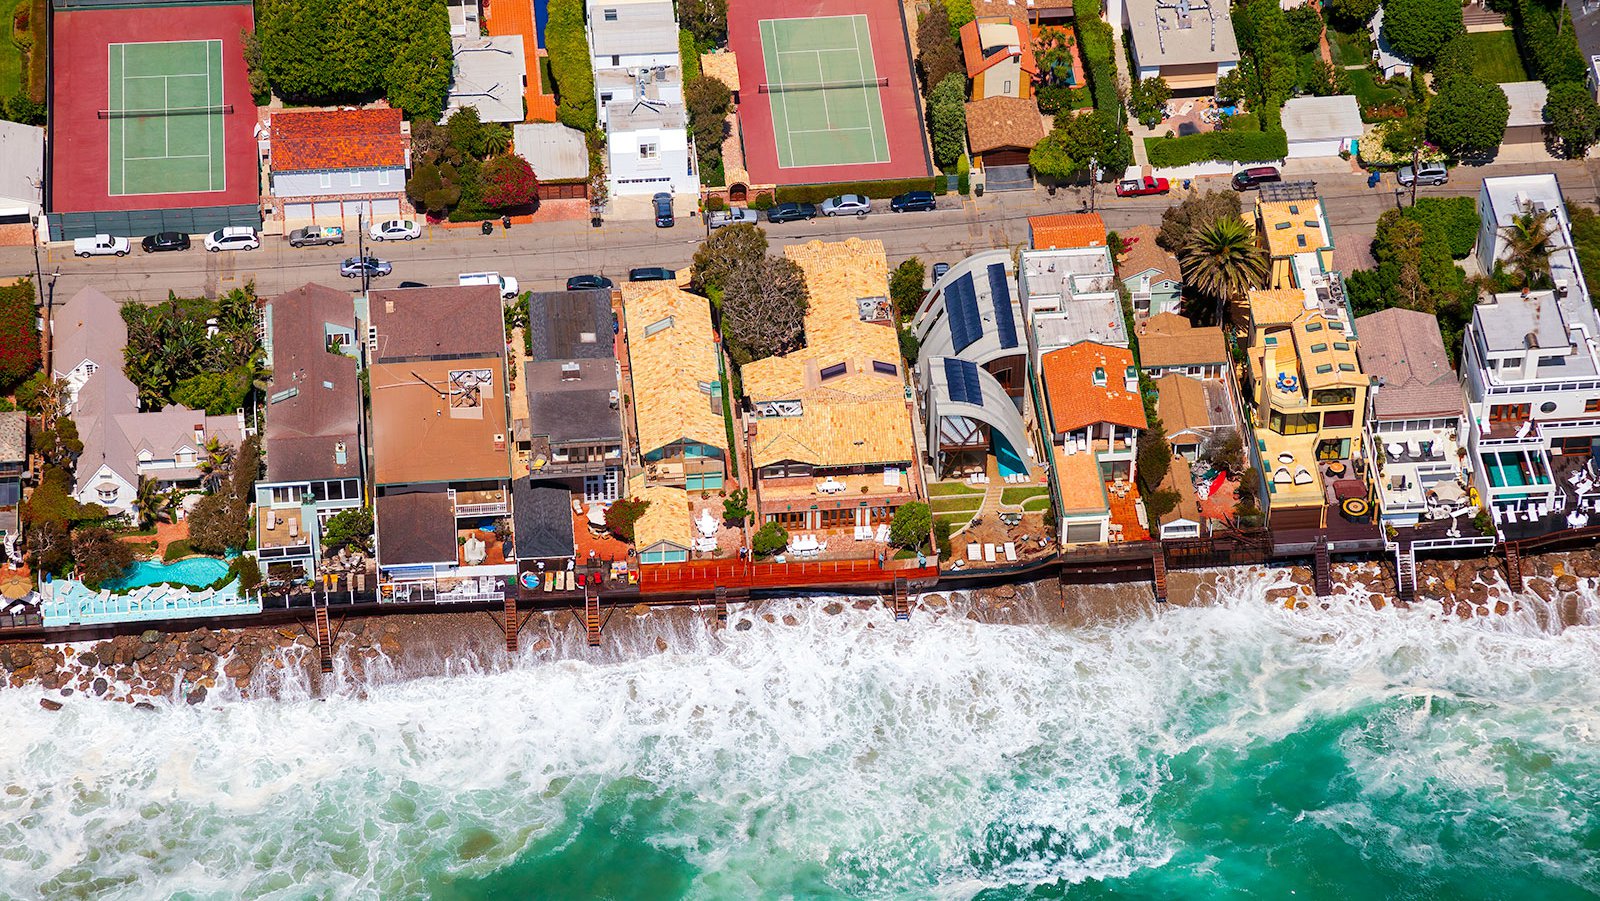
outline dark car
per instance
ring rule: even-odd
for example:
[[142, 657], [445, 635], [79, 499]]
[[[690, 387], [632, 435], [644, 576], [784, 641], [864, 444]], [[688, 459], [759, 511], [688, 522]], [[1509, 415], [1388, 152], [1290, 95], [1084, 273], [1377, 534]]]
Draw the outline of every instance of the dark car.
[[655, 222], [657, 227], [667, 228], [675, 225], [671, 194], [663, 192], [654, 195], [653, 200], [655, 212]]
[[639, 267], [629, 271], [629, 281], [633, 282], [650, 281], [668, 281], [675, 280], [676, 274], [674, 270], [662, 267]]
[[570, 291], [594, 289], [610, 290], [614, 287], [611, 279], [595, 274], [569, 276], [566, 282], [566, 290]]
[[145, 253], [189, 250], [191, 243], [189, 235], [177, 232], [161, 232], [143, 238], [140, 245]]
[[772, 207], [768, 212], [768, 221], [772, 223], [782, 223], [813, 219], [817, 216], [817, 208], [812, 203], [798, 202], [787, 202]]
[[912, 191], [893, 197], [890, 202], [890, 209], [894, 212], [921, 211], [931, 211], [936, 209], [937, 203], [934, 193], [926, 191]]
[[1232, 177], [1232, 186], [1235, 191], [1242, 191], [1256, 189], [1265, 183], [1282, 182], [1282, 175], [1276, 167], [1268, 166], [1245, 168]]

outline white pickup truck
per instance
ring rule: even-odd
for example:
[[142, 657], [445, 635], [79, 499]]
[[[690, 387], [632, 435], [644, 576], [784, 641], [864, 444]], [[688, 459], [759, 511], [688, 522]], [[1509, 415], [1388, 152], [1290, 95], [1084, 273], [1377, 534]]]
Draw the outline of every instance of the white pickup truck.
[[76, 238], [73, 243], [73, 253], [79, 257], [86, 257], [100, 255], [107, 255], [124, 256], [130, 251], [130, 239], [123, 237], [118, 237], [105, 234], [98, 234], [91, 237]]
[[484, 285], [494, 285], [498, 287], [503, 298], [510, 299], [517, 297], [519, 290], [518, 282], [514, 277], [502, 276], [498, 272], [460, 273], [458, 282], [461, 286]]
[[725, 209], [708, 212], [708, 221], [711, 228], [716, 229], [727, 225], [742, 224], [757, 224], [761, 220], [758, 212], [745, 208], [734, 207]]

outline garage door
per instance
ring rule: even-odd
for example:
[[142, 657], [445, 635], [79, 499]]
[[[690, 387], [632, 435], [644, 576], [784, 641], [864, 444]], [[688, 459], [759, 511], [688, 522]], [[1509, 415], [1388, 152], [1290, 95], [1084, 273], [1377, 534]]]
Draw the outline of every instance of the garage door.
[[1341, 140], [1329, 140], [1325, 141], [1300, 141], [1290, 142], [1288, 146], [1288, 158], [1329, 157], [1338, 155], [1342, 144]]

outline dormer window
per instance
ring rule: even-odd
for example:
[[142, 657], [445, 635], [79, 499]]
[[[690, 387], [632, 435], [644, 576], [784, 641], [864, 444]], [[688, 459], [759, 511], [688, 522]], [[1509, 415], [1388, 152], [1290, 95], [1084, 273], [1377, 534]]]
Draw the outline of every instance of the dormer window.
[[1319, 322], [1309, 322], [1304, 327], [1304, 332], [1311, 333], [1320, 332], [1323, 328], [1323, 323]]
[[842, 362], [823, 368], [819, 374], [821, 380], [826, 381], [846, 374], [848, 370], [847, 364]]
[[1093, 381], [1096, 386], [1102, 386], [1106, 385], [1107, 379], [1106, 370], [1102, 367], [1096, 367], [1093, 374]]

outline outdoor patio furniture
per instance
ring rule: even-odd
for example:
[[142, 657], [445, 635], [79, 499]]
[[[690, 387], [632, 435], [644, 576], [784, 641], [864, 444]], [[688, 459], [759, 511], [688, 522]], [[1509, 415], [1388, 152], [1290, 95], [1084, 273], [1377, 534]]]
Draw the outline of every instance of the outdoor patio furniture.
[[1329, 475], [1336, 477], [1342, 476], [1346, 473], [1347, 469], [1346, 465], [1340, 461], [1333, 461], [1326, 465], [1327, 471]]
[[967, 559], [975, 562], [981, 559], [981, 544], [973, 542], [967, 544]]
[[1289, 484], [1292, 480], [1292, 476], [1287, 468], [1281, 467], [1274, 472], [1273, 479], [1273, 483], [1284, 484]]
[[1420, 459], [1423, 457], [1422, 451], [1418, 439], [1412, 438], [1406, 442], [1408, 451], [1413, 458]]
[[1398, 442], [1390, 442], [1385, 448], [1391, 462], [1398, 461], [1405, 452], [1405, 446]]
[[1406, 486], [1406, 481], [1404, 475], [1391, 475], [1389, 484], [1390, 490], [1397, 491], [1403, 490]]
[[1018, 558], [1014, 542], [1006, 542], [1003, 547], [1005, 557], [1008, 562], [1017, 562]]
[[875, 541], [880, 543], [889, 541], [890, 527], [886, 522], [878, 526], [874, 538]]
[[290, 520], [288, 523], [288, 534], [291, 539], [295, 539], [299, 537], [299, 525], [298, 520]]
[[274, 531], [277, 524], [277, 518], [275, 510], [268, 508], [266, 515], [266, 529], [269, 531]]
[[1301, 468], [1294, 474], [1294, 484], [1299, 485], [1311, 484], [1314, 480], [1310, 472], [1306, 468]]

